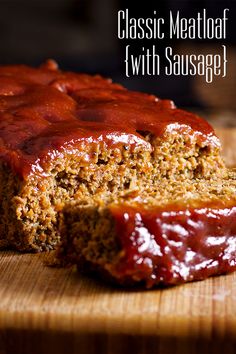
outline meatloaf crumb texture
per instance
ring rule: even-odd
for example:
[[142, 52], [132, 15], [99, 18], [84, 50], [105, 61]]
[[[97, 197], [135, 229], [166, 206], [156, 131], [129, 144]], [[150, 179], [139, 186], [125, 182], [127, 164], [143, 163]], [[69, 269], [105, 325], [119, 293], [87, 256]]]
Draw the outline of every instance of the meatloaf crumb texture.
[[[70, 202], [74, 199], [86, 199], [90, 201], [99, 197], [108, 202], [136, 190], [142, 191], [154, 189], [159, 185], [159, 181], [182, 180], [196, 178], [204, 174], [209, 178], [216, 165], [220, 166], [212, 177], [219, 175], [219, 170], [224, 176], [225, 170], [220, 168], [222, 162], [217, 153], [200, 147], [194, 142], [184, 157], [181, 152], [184, 148], [184, 140], [179, 143], [171, 137], [164, 142], [154, 145], [153, 152], [138, 145], [132, 152], [129, 145], [123, 145], [113, 150], [98, 144], [94, 146], [84, 146], [82, 152], [78, 150], [59, 156], [48, 162], [44, 169], [45, 176], [31, 174], [26, 180], [22, 180], [7, 167], [3, 165], [1, 170], [3, 185], [2, 192], [2, 226], [10, 244], [22, 249], [32, 248], [37, 250], [54, 248], [58, 241], [57, 214], [62, 208], [66, 202]], [[86, 164], [86, 156], [91, 154], [90, 163]]]
[[235, 183], [234, 174], [227, 171], [220, 155], [220, 143], [210, 125], [199, 117], [176, 108], [171, 101], [161, 100], [154, 96], [130, 91], [99, 76], [61, 72], [52, 61], [39, 68], [35, 69], [24, 66], [14, 66], [0, 67], [0, 194], [1, 202], [0, 212], [1, 244], [7, 244], [19, 250], [43, 251], [55, 248], [60, 238], [58, 213], [73, 202], [86, 205], [95, 206], [102, 201], [106, 209], [110, 203], [117, 203], [126, 200], [141, 199], [142, 203], [165, 204], [167, 200], [199, 199], [210, 195], [212, 199], [227, 196], [228, 200], [235, 195]]

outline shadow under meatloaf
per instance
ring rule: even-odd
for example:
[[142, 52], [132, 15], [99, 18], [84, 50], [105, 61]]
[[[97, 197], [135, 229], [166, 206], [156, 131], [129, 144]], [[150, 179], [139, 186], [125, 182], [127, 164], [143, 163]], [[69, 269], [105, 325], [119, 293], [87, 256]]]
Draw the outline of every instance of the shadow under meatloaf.
[[163, 180], [160, 188], [149, 193], [136, 194], [107, 204], [100, 200], [95, 204], [85, 204], [78, 202], [65, 206], [60, 222], [61, 232], [61, 243], [57, 257], [65, 264], [77, 264], [80, 271], [95, 272], [112, 281], [124, 285], [131, 285], [142, 283], [148, 288], [161, 284], [166, 285], [172, 285], [190, 281], [204, 279], [210, 276], [236, 271], [236, 174], [232, 172], [230, 180], [218, 181], [188, 180], [188, 184]]
[[59, 241], [58, 222], [58, 212], [63, 209], [64, 205], [75, 200], [81, 200], [92, 203], [99, 198], [108, 203], [138, 190], [140, 194], [157, 189], [163, 183], [163, 179], [167, 179], [166, 189], [173, 181], [180, 180], [179, 188], [195, 179], [215, 180], [228, 179], [228, 173], [220, 156], [220, 144], [209, 124], [197, 116], [175, 108], [172, 102], [158, 99], [154, 96], [129, 91], [124, 88], [98, 76], [94, 77], [82, 74], [65, 73], [59, 70], [51, 61], [39, 69], [35, 69], [23, 66], [0, 67], [0, 172], [1, 184], [0, 191], [1, 205], [0, 210], [1, 222], [0, 227], [2, 244], [7, 244], [20, 250], [30, 250], [39, 251], [53, 249]]

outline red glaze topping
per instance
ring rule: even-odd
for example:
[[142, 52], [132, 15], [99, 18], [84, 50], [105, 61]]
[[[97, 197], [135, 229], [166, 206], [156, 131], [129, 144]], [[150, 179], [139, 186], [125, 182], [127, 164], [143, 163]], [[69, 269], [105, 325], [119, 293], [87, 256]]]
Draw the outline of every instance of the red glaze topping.
[[129, 91], [122, 87], [98, 76], [91, 76], [83, 74], [65, 73], [58, 70], [54, 62], [50, 61], [40, 68], [36, 69], [24, 66], [12, 66], [0, 67], [0, 157], [10, 165], [21, 177], [25, 178], [32, 172], [43, 173], [43, 162], [66, 150], [68, 148], [80, 148], [82, 143], [95, 144], [99, 142], [108, 145], [129, 144], [133, 146], [141, 144], [147, 149], [151, 150], [150, 146], [137, 131], [149, 131], [160, 137], [168, 129], [175, 129], [189, 131], [194, 130], [201, 140], [214, 145], [219, 144], [210, 125], [205, 121], [195, 115], [175, 108], [171, 101], [157, 99], [155, 96]]
[[155, 207], [151, 210], [146, 210], [142, 207], [116, 206], [109, 207], [116, 223], [116, 234], [124, 254], [119, 262], [112, 271], [117, 278], [122, 282], [134, 279], [146, 282], [147, 287], [151, 287], [156, 284], [176, 284], [194, 280], [203, 279], [213, 275], [225, 273], [236, 270], [236, 206], [228, 205], [209, 205], [204, 207], [190, 208], [175, 206], [169, 206], [163, 210]]

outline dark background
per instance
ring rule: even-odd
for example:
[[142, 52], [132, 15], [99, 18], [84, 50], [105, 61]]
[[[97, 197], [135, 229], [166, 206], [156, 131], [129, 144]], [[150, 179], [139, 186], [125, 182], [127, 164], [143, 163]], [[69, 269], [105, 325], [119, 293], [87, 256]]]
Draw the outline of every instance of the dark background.
[[[170, 97], [175, 100], [178, 105], [203, 110], [231, 112], [236, 109], [234, 94], [236, 86], [236, 69], [234, 69], [236, 62], [236, 0], [227, 1], [199, 0], [136, 1], [112, 0], [0, 0], [0, 64], [23, 63], [33, 65], [38, 65], [48, 58], [54, 58], [63, 69], [92, 73], [99, 73], [108, 76], [132, 89], [150, 92], [162, 97]], [[181, 16], [196, 17], [196, 13], [206, 7], [208, 16], [215, 17], [222, 17], [223, 8], [230, 8], [228, 25], [227, 40], [222, 41], [198, 41], [179, 41], [168, 43], [163, 40], [158, 42], [158, 48], [164, 47], [169, 44], [182, 53], [215, 53], [219, 52], [221, 44], [226, 44], [228, 51], [228, 74], [226, 79], [218, 79], [212, 84], [206, 84], [203, 78], [179, 77], [135, 77], [127, 79], [124, 71], [125, 47], [129, 42], [117, 38], [117, 10], [128, 8], [131, 16], [135, 17], [152, 16], [155, 8], [159, 16], [165, 16], [169, 10], [181, 10]], [[149, 47], [152, 43], [151, 41], [132, 41], [132, 46], [140, 47], [144, 46]]]

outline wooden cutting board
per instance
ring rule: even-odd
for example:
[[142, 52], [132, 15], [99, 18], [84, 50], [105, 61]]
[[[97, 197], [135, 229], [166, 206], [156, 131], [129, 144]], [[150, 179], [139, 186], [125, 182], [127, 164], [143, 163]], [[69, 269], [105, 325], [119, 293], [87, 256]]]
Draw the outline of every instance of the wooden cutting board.
[[[203, 281], [165, 289], [157, 289], [146, 291], [139, 289], [126, 289], [111, 287], [93, 279], [83, 277], [73, 269], [66, 269], [54, 268], [47, 265], [51, 254], [19, 254], [9, 251], [0, 253], [0, 354], [42, 354], [46, 353], [69, 354], [81, 353], [91, 354], [96, 353], [115, 354], [136, 353], [134, 354], [171, 353], [185, 354], [200, 353], [236, 353], [236, 274], [212, 278]], [[217, 131], [224, 144], [224, 150], [225, 156], [231, 166], [236, 164], [236, 130], [225, 130]]]

